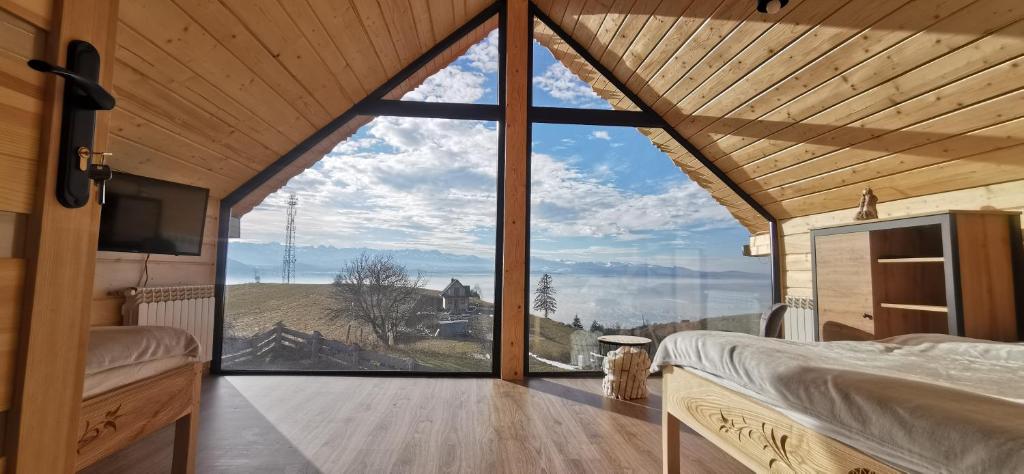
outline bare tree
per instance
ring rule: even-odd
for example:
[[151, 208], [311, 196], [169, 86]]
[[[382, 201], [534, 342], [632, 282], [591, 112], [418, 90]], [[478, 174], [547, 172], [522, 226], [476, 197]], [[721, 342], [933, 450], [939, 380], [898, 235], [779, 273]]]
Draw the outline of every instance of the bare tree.
[[406, 326], [415, 313], [415, 307], [421, 295], [420, 290], [424, 285], [423, 279], [418, 275], [414, 279], [410, 277], [405, 267], [396, 262], [392, 256], [381, 254], [370, 255], [363, 253], [357, 258], [347, 263], [336, 277], [333, 284], [336, 296], [341, 300], [342, 306], [335, 310], [335, 316], [348, 315], [369, 324], [375, 335], [382, 344], [388, 347], [393, 346], [398, 331]]

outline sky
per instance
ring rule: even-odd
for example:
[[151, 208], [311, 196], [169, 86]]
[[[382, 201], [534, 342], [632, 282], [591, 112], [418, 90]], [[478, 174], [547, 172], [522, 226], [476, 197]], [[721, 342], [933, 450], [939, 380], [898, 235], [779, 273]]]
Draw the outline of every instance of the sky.
[[[298, 245], [430, 250], [494, 258], [497, 212], [497, 123], [380, 116], [328, 153], [320, 162], [296, 177], [242, 219], [242, 240], [253, 242], [282, 242], [284, 237], [284, 203], [293, 191], [299, 198], [296, 239]], [[740, 270], [768, 273], [765, 260], [740, 256], [750, 234], [635, 128], [538, 124], [533, 127], [531, 202], [531, 255], [557, 260], [644, 263], [710, 270]], [[456, 61], [405, 95], [402, 100], [495, 104], [497, 100], [498, 39], [496, 30]], [[535, 105], [609, 109], [610, 105], [553, 58], [543, 46], [535, 42], [533, 92]]]

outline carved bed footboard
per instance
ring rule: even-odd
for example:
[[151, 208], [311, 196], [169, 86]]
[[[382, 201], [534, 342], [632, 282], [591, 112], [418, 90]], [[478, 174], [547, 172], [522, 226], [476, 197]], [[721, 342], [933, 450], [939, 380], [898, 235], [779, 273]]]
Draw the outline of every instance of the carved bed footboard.
[[663, 469], [665, 473], [679, 473], [679, 425], [680, 421], [756, 472], [844, 473], [859, 474], [901, 472], [853, 448], [801, 425], [771, 407], [702, 378], [681, 368], [667, 367], [663, 369]]
[[190, 473], [194, 471], [194, 461], [197, 430], [202, 364], [195, 362], [84, 400], [82, 405], [77, 452], [76, 470], [80, 470], [117, 451], [138, 439], [171, 423], [176, 422], [172, 472], [177, 473]]

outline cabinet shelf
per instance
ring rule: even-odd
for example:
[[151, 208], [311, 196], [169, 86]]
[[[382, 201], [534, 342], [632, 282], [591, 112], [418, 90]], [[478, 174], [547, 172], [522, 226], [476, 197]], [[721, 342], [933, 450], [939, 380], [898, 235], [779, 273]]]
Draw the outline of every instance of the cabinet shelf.
[[885, 264], [892, 263], [940, 263], [944, 262], [944, 257], [907, 257], [905, 258], [878, 258], [876, 262]]
[[912, 310], [934, 312], [944, 313], [948, 312], [948, 308], [945, 306], [928, 305], [906, 304], [884, 303], [879, 304], [882, 308], [893, 309]]

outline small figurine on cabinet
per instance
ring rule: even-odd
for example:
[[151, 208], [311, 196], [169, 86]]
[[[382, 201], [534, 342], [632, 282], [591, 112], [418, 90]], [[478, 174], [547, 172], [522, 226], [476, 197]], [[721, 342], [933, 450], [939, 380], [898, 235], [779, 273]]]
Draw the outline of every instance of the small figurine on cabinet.
[[872, 188], [865, 188], [863, 191], [858, 211], [854, 219], [857, 220], [868, 220], [877, 219], [878, 217], [876, 206], [878, 199], [873, 193]]

